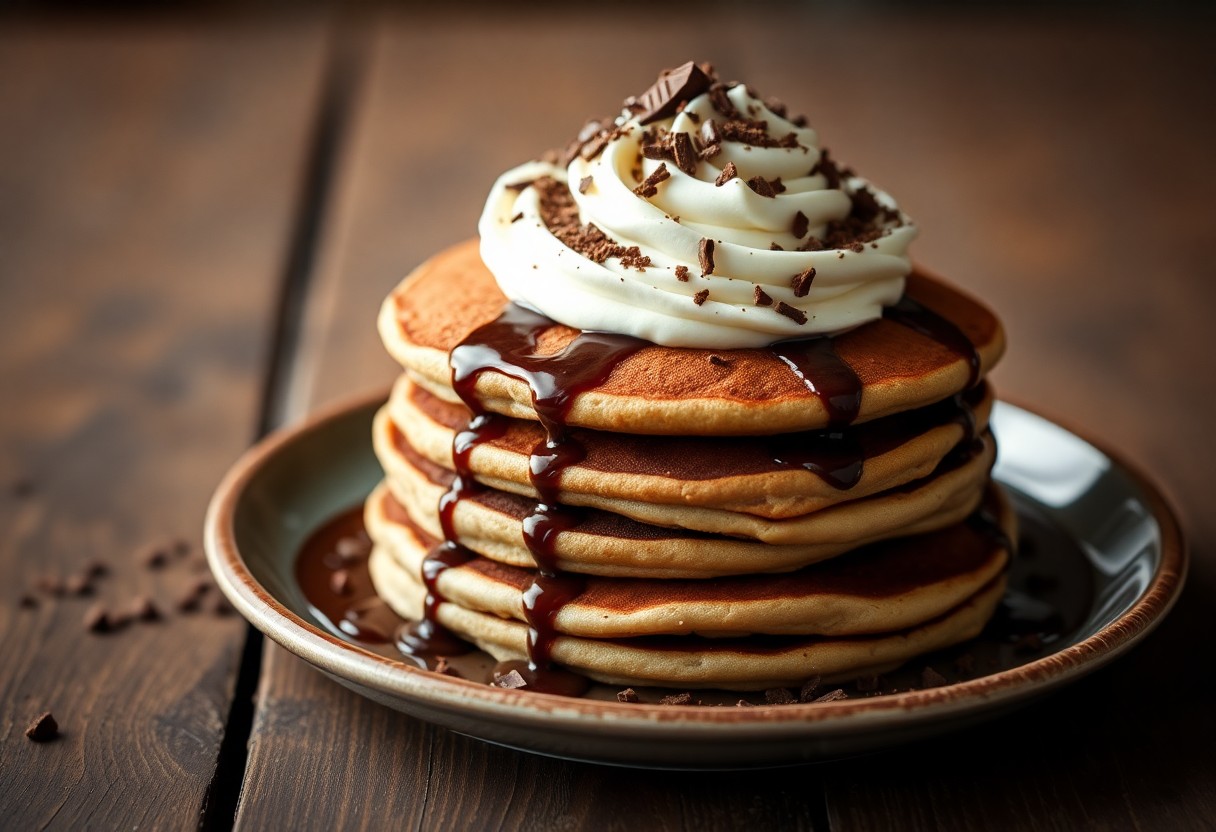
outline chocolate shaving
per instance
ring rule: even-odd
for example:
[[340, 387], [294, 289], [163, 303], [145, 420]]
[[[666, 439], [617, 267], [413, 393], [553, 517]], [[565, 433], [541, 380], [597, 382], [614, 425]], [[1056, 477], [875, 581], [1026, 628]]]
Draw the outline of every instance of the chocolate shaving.
[[700, 153], [702, 159], [711, 159], [720, 152], [722, 139], [716, 122], [712, 119], [708, 119], [700, 126], [699, 135], [702, 146]]
[[699, 241], [698, 252], [699, 265], [703, 276], [713, 274], [715, 266], [714, 259], [714, 252], [715, 244], [713, 240], [708, 238], [703, 238]]
[[513, 669], [506, 674], [497, 677], [494, 681], [494, 685], [506, 689], [519, 689], [527, 686], [527, 682], [518, 670]]
[[624, 703], [636, 703], [640, 701], [639, 696], [633, 688], [627, 688], [620, 691], [616, 694], [617, 701]]
[[674, 162], [681, 171], [691, 176], [695, 174], [697, 162], [697, 154], [694, 148], [689, 134], [684, 132], [671, 134]]
[[809, 228], [809, 222], [807, 217], [800, 210], [794, 216], [791, 228], [791, 232], [796, 238], [800, 239], [806, 235]]
[[513, 224], [524, 217], [523, 212], [518, 212], [513, 216], [512, 216], [509, 222]]
[[693, 698], [690, 692], [681, 693], [667, 696], [660, 699], [659, 704], [666, 705], [689, 705], [693, 703]]
[[767, 180], [760, 176], [756, 176], [747, 180], [747, 184], [754, 192], [763, 197], [770, 198], [775, 198], [776, 195], [785, 191], [785, 187], [779, 178], [771, 181]]
[[765, 690], [765, 700], [767, 704], [774, 705], [782, 705], [791, 704], [797, 701], [790, 691], [784, 688], [773, 688]]
[[769, 135], [767, 122], [747, 119], [737, 119], [725, 122], [720, 128], [720, 132], [723, 139], [753, 147], [771, 148], [776, 147], [792, 148], [798, 145], [796, 134], [790, 133], [777, 140]]
[[710, 101], [716, 111], [728, 119], [736, 119], [741, 118], [741, 114], [736, 108], [727, 95], [727, 86], [720, 82], [711, 85], [708, 90]]
[[828, 189], [839, 189], [843, 178], [856, 175], [851, 169], [839, 166], [831, 159], [827, 148], [821, 148], [819, 159], [810, 171], [808, 175], [824, 175]]
[[578, 190], [581, 194], [585, 194], [589, 189], [593, 183], [593, 177], [589, 175], [580, 179], [578, 186]]
[[540, 196], [540, 212], [542, 220], [550, 232], [568, 247], [597, 263], [602, 263], [611, 258], [618, 258], [625, 267], [643, 269], [651, 264], [650, 258], [642, 254], [637, 246], [623, 247], [592, 224], [582, 225], [577, 206], [568, 188], [563, 184], [549, 177], [545, 177], [537, 181], [536, 186]]
[[643, 198], [648, 198], [657, 194], [657, 185], [670, 178], [670, 173], [667, 168], [665, 163], [662, 163], [634, 189], [634, 193]]
[[775, 306], [775, 311], [794, 321], [799, 325], [805, 325], [807, 321], [807, 316], [805, 312], [782, 301], [778, 301]]
[[763, 100], [767, 109], [780, 117], [785, 118], [787, 114], [787, 105], [779, 99], [772, 97]]
[[772, 306], [773, 300], [758, 284], [754, 288], [753, 299], [754, 305], [764, 307]]
[[696, 305], [701, 306], [708, 299], [709, 293], [709, 289], [704, 289], [694, 293], [693, 300]]
[[947, 679], [931, 667], [927, 666], [922, 670], [921, 681], [922, 688], [930, 688], [941, 687], [949, 684]]
[[817, 675], [805, 681], [801, 687], [799, 695], [799, 701], [805, 703], [813, 700], [815, 694], [821, 683], [821, 677]]
[[784, 251], [784, 248], [776, 242], [771, 242], [769, 251]]
[[711, 86], [711, 78], [695, 62], [690, 61], [673, 69], [663, 71], [653, 85], [636, 99], [633, 106], [640, 107], [639, 122], [644, 125], [677, 113], [677, 107], [700, 94]]
[[809, 293], [813, 280], [816, 275], [816, 268], [811, 267], [795, 275], [791, 280], [791, 285], [793, 292], [796, 297], [804, 297]]
[[837, 701], [847, 699], [848, 695], [844, 690], [839, 688], [812, 700], [817, 703]]
[[690, 273], [688, 267], [683, 265], [678, 265], [675, 269], [675, 275], [677, 279], [682, 282], [688, 282], [690, 278]]
[[719, 175], [715, 180], [715, 185], [721, 187], [727, 182], [737, 177], [738, 173], [737, 168], [733, 162], [728, 162]]
[[25, 736], [31, 741], [39, 743], [52, 741], [59, 736], [59, 730], [58, 723], [49, 711], [41, 714], [25, 729]]

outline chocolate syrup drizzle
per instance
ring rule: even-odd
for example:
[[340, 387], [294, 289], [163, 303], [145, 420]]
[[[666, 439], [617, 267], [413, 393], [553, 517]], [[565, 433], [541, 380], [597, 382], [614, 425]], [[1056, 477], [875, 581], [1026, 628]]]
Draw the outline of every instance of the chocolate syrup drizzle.
[[[449, 357], [452, 387], [474, 416], [455, 438], [452, 455], [456, 477], [438, 505], [444, 541], [429, 552], [421, 568], [427, 592], [424, 620], [402, 628], [397, 641], [403, 652], [420, 655], [454, 654], [455, 637], [438, 623], [435, 615], [443, 599], [437, 583], [444, 570], [466, 563], [475, 555], [459, 543], [453, 519], [458, 504], [484, 487], [473, 478], [468, 459], [478, 445], [503, 435], [507, 420], [485, 410], [474, 391], [481, 374], [493, 370], [528, 385], [534, 409], [547, 435], [532, 449], [529, 463], [530, 479], [539, 499], [523, 524], [523, 538], [537, 565], [537, 574], [524, 592], [524, 614], [529, 626], [527, 663], [511, 662], [500, 664], [500, 674], [518, 670], [532, 690], [579, 696], [590, 682], [583, 677], [552, 666], [557, 614], [585, 590], [585, 578], [560, 570], [556, 549], [557, 534], [578, 527], [580, 513], [558, 502], [561, 473], [586, 457], [584, 447], [567, 432], [567, 418], [577, 395], [602, 385], [620, 362], [648, 344], [641, 339], [609, 333], [581, 332], [560, 351], [541, 355], [538, 342], [545, 331], [556, 325], [550, 318], [509, 302], [497, 319], [475, 330], [453, 349]], [[863, 385], [856, 373], [837, 353], [831, 337], [773, 344], [771, 351], [817, 396], [828, 414], [829, 427], [800, 448], [782, 452], [778, 463], [804, 466], [843, 490], [861, 479], [863, 450], [853, 434], [845, 429], [859, 414]], [[883, 315], [933, 339], [966, 358], [971, 369], [971, 386], [978, 382], [979, 354], [956, 326], [907, 297]], [[974, 417], [961, 396], [955, 399], [967, 432], [963, 444], [975, 443]]]

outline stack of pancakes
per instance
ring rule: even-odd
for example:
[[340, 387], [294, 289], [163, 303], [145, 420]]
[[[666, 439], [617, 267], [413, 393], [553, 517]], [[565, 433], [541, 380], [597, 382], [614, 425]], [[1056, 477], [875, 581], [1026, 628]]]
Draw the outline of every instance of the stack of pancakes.
[[[969, 356], [924, 327], [884, 318], [830, 339], [836, 356], [856, 375], [861, 405], [848, 427], [832, 423], [833, 402], [771, 349], [717, 351], [645, 345], [621, 359], [603, 381], [576, 395], [563, 412], [564, 437], [581, 451], [556, 479], [556, 500], [570, 509], [545, 541], [553, 569], [583, 577], [572, 596], [551, 611], [544, 658], [591, 678], [615, 684], [750, 690], [872, 675], [979, 634], [1002, 596], [1015, 516], [990, 476], [996, 448], [986, 425], [994, 396], [983, 379], [1005, 346], [1000, 324], [990, 311], [941, 282], [914, 272], [905, 297], [948, 322], [975, 347]], [[403, 282], [384, 303], [379, 326], [386, 348], [406, 368], [375, 423], [374, 443], [387, 477], [367, 502], [366, 523], [375, 545], [370, 566], [377, 591], [402, 617], [424, 616], [502, 660], [538, 658], [525, 606], [537, 583], [537, 561], [525, 530], [547, 497], [536, 485], [537, 459], [552, 449], [553, 425], [542, 427], [528, 383], [492, 369], [479, 374], [473, 387], [478, 410], [499, 415], [500, 428], [471, 447], [467, 427], [475, 415], [454, 390], [449, 356], [454, 348], [501, 313], [506, 302], [471, 241], [439, 254]], [[538, 355], [560, 355], [581, 333], [554, 322], [535, 341]], [[427, 569], [444, 540], [467, 549], [467, 557]], [[453, 502], [462, 475], [477, 482]], [[443, 523], [439, 507], [446, 494], [451, 506]]]

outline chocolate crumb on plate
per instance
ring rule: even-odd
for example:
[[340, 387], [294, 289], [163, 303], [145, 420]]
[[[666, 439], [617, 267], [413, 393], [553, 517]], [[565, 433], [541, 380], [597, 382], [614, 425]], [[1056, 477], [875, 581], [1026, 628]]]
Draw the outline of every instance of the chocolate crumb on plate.
[[766, 704], [775, 705], [783, 705], [795, 703], [797, 701], [788, 689], [784, 688], [771, 688], [764, 691]]
[[709, 289], [704, 289], [697, 292], [693, 296], [693, 302], [700, 307], [708, 299], [709, 293]]
[[923, 670], [921, 676], [921, 683], [923, 688], [928, 688], [941, 687], [949, 684], [949, 681], [942, 675], [930, 666], [926, 666]]
[[737, 168], [733, 162], [728, 162], [715, 180], [715, 185], [720, 187], [738, 176]]
[[666, 705], [691, 705], [693, 702], [693, 698], [690, 692], [684, 692], [677, 694], [670, 695], [661, 698], [659, 704]]
[[702, 238], [699, 243], [698, 248], [698, 254], [699, 264], [702, 272], [702, 276], [713, 274], [715, 266], [714, 259], [714, 252], [715, 244], [713, 240], [708, 238]]
[[817, 675], [805, 681], [801, 687], [799, 695], [799, 701], [805, 703], [813, 700], [815, 693], [821, 685], [821, 677]]
[[817, 703], [830, 702], [848, 699], [848, 694], [842, 689], [838, 688], [812, 700]]
[[636, 703], [640, 701], [639, 696], [633, 688], [627, 688], [620, 691], [616, 694], [617, 701], [624, 703]]
[[86, 562], [83, 572], [90, 580], [105, 576], [110, 572], [109, 566], [105, 561], [95, 558]]
[[31, 741], [39, 743], [47, 742], [56, 739], [59, 735], [59, 726], [52, 714], [48, 711], [43, 713], [30, 723], [25, 732], [25, 736]]
[[168, 553], [164, 547], [159, 545], [154, 545], [146, 550], [141, 557], [142, 562], [145, 567], [151, 569], [159, 569], [163, 567], [168, 563], [169, 557]]
[[805, 312], [782, 301], [778, 301], [775, 306], [775, 311], [794, 321], [799, 325], [805, 325], [807, 321], [807, 316]]
[[791, 285], [793, 292], [796, 297], [804, 297], [809, 293], [813, 280], [816, 275], [816, 271], [814, 267], [810, 267], [794, 276], [791, 280]]
[[689, 279], [689, 270], [687, 266], [679, 265], [675, 269], [675, 275], [678, 280], [682, 282], [687, 282]]
[[494, 683], [495, 686], [507, 689], [519, 689], [527, 686], [527, 682], [518, 670], [514, 669], [503, 675], [495, 678]]

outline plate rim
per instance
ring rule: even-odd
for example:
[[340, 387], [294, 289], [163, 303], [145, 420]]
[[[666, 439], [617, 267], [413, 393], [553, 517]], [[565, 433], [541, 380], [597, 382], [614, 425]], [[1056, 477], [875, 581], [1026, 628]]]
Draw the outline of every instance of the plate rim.
[[466, 717], [508, 718], [514, 727], [611, 729], [615, 735], [635, 733], [660, 740], [666, 732], [683, 741], [701, 739], [718, 743], [736, 738], [802, 740], [896, 727], [903, 728], [1005, 708], [1046, 693], [1098, 669], [1127, 652], [1152, 632], [1178, 600], [1189, 566], [1189, 553], [1176, 512], [1152, 478], [1107, 445], [1015, 401], [999, 400], [1043, 420], [1099, 450], [1139, 489], [1160, 531], [1161, 559], [1148, 585], [1129, 609], [1082, 641], [1017, 667], [940, 687], [858, 699], [738, 708], [674, 707], [654, 704], [575, 699], [548, 694], [504, 689], [435, 673], [377, 654], [335, 636], [293, 612], [255, 579], [236, 546], [235, 515], [240, 496], [256, 474], [288, 446], [364, 409], [376, 407], [388, 399], [386, 387], [345, 397], [312, 413], [297, 423], [274, 431], [245, 451], [227, 471], [209, 502], [204, 525], [204, 543], [209, 566], [221, 591], [244, 617], [267, 637], [322, 671], [394, 698]]

